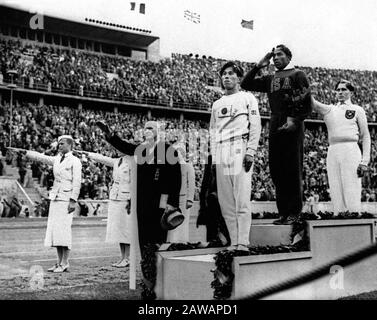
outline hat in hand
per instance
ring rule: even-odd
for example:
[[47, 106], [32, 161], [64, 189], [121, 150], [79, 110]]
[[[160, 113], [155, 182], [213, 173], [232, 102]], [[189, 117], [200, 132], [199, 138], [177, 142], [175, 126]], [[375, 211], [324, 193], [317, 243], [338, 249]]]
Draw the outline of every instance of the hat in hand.
[[176, 208], [177, 209], [170, 210], [165, 212], [162, 217], [160, 223], [161, 223], [161, 227], [165, 230], [172, 230], [176, 228], [183, 223], [183, 222], [185, 218], [180, 209]]

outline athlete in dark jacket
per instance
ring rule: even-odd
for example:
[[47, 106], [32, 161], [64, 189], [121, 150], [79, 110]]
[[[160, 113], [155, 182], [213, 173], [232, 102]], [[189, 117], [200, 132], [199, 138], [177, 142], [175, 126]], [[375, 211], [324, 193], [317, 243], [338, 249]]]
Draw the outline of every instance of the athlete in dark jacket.
[[[277, 224], [292, 224], [301, 212], [303, 204], [303, 187], [302, 180], [303, 162], [304, 120], [311, 112], [311, 100], [308, 80], [304, 72], [293, 67], [290, 63], [292, 56], [291, 52], [285, 45], [279, 45], [269, 53], [256, 65], [248, 72], [241, 83], [241, 88], [251, 91], [265, 92], [268, 96], [271, 113], [269, 136], [269, 165], [271, 177], [276, 189], [276, 200], [280, 218], [273, 223]], [[275, 74], [256, 77], [260, 70], [268, 65], [271, 57], [277, 70]]]

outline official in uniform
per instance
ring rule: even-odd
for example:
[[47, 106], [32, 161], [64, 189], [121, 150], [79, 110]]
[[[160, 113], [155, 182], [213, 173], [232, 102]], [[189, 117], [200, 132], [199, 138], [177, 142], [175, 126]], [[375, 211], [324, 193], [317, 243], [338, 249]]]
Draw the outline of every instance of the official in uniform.
[[112, 158], [97, 153], [74, 150], [85, 155], [92, 160], [103, 164], [109, 167], [113, 168], [113, 182], [110, 190], [107, 221], [106, 240], [107, 243], [118, 243], [120, 247], [121, 256], [120, 260], [111, 265], [118, 268], [127, 267], [129, 264], [126, 251], [129, 252], [130, 234], [130, 205], [131, 199], [130, 192], [131, 175], [130, 158], [129, 156], [125, 156], [118, 158]]
[[[304, 120], [311, 112], [311, 103], [308, 79], [303, 71], [295, 68], [291, 63], [292, 53], [285, 45], [278, 45], [248, 72], [241, 83], [243, 89], [251, 91], [266, 92], [271, 110], [269, 137], [269, 165], [271, 177], [276, 189], [276, 201], [280, 218], [273, 223], [277, 224], [291, 224], [295, 222], [303, 207], [303, 158]], [[256, 77], [257, 73], [263, 68], [269, 65], [271, 57], [277, 70], [274, 74]], [[296, 95], [294, 101], [293, 97], [294, 92], [299, 92], [303, 95]], [[303, 91], [304, 87], [308, 91]]]
[[248, 250], [251, 221], [251, 205], [250, 201], [251, 195], [252, 168], [261, 133], [261, 121], [259, 113], [257, 100], [252, 93], [239, 91], [239, 85], [244, 71], [233, 62], [229, 61], [223, 65], [220, 71], [221, 81], [225, 95], [215, 102], [212, 107], [210, 123], [210, 138], [212, 159], [216, 166], [216, 175], [218, 198], [221, 210], [229, 232], [231, 243], [229, 249]]
[[57, 262], [53, 267], [48, 269], [49, 272], [60, 273], [68, 270], [69, 266], [68, 258], [72, 245], [72, 234], [71, 229], [73, 214], [80, 191], [81, 183], [81, 172], [82, 166], [80, 160], [72, 154], [73, 138], [69, 135], [63, 135], [58, 138], [58, 150], [59, 152], [57, 156], [48, 156], [34, 151], [12, 148], [9, 150], [20, 152], [33, 161], [41, 162], [53, 166], [54, 182], [49, 194], [50, 203], [46, 234], [45, 238], [44, 245], [50, 247], [56, 247], [58, 258]]
[[[109, 127], [104, 123], [98, 120], [97, 124], [101, 130], [105, 133], [106, 140], [114, 147], [121, 152], [126, 155], [134, 156], [137, 164], [137, 213], [139, 244], [141, 252], [142, 260], [147, 259], [145, 255], [148, 251], [148, 247], [165, 243], [167, 239], [167, 229], [164, 229], [161, 222], [163, 217], [179, 210], [179, 197], [181, 185], [181, 171], [178, 153], [174, 147], [159, 139], [159, 124], [155, 121], [147, 121], [144, 127], [144, 133], [145, 141], [140, 144], [135, 144], [124, 141], [115, 133], [111, 132]], [[154, 279], [149, 276], [148, 270], [144, 270], [142, 263], [142, 268], [144, 289], [149, 289], [143, 292], [143, 299], [155, 299], [155, 294], [153, 290], [155, 284]]]
[[[327, 105], [319, 102], [313, 98], [313, 109], [323, 116], [328, 131], [329, 147], [327, 157], [327, 171], [330, 189], [330, 194], [334, 209], [334, 216], [346, 211], [353, 212], [360, 212], [361, 206], [361, 177], [367, 172], [370, 159], [371, 140], [365, 112], [362, 107], [351, 103], [351, 96], [355, 90], [353, 85], [349, 81], [341, 80], [336, 85], [335, 89], [338, 102], [336, 105]], [[362, 147], [362, 153], [358, 144], [361, 139]]]
[[175, 144], [177, 145], [172, 145], [177, 149], [179, 157], [181, 168], [181, 186], [179, 200], [179, 206], [184, 216], [184, 220], [182, 224], [176, 228], [172, 230], [168, 231], [167, 241], [171, 243], [182, 243], [189, 242], [190, 211], [190, 210], [193, 205], [195, 189], [195, 173], [193, 165], [189, 162], [185, 161], [186, 155], [185, 145]]

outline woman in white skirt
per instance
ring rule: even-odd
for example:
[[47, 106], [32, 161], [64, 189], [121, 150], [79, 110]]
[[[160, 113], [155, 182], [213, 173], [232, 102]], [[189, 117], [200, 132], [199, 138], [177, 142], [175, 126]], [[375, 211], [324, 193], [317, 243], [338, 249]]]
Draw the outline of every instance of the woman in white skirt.
[[50, 204], [48, 217], [46, 234], [44, 244], [49, 247], [57, 247], [57, 262], [53, 267], [48, 269], [49, 272], [60, 273], [68, 270], [69, 266], [68, 259], [72, 244], [72, 234], [71, 229], [73, 214], [80, 191], [81, 185], [81, 172], [82, 166], [80, 160], [72, 154], [73, 138], [68, 135], [63, 135], [58, 138], [58, 148], [59, 154], [56, 156], [47, 156], [38, 152], [15, 148], [8, 148], [12, 151], [19, 152], [25, 155], [32, 160], [44, 163], [53, 166], [54, 180], [53, 186], [49, 193]]
[[129, 229], [130, 217], [130, 186], [131, 174], [130, 169], [129, 156], [125, 156], [120, 158], [112, 158], [100, 154], [89, 152], [75, 150], [75, 152], [82, 153], [92, 160], [113, 168], [113, 183], [110, 191], [107, 222], [106, 243], [119, 243], [121, 255], [120, 260], [112, 265], [112, 266], [120, 268], [129, 266], [129, 262], [127, 256], [129, 253], [130, 233]]

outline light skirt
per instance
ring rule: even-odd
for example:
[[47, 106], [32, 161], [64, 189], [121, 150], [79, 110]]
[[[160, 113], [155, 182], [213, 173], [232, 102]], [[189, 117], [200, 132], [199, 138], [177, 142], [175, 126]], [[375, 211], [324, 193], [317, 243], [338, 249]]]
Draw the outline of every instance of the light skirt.
[[61, 246], [67, 247], [71, 250], [72, 242], [72, 232], [71, 228], [73, 216], [73, 212], [68, 215], [68, 211], [69, 201], [51, 201], [50, 203], [46, 234], [45, 237], [44, 245], [48, 247], [52, 247]]
[[124, 243], [129, 244], [131, 235], [130, 234], [130, 223], [131, 221], [130, 216], [127, 212], [126, 205], [127, 207], [127, 201], [119, 201], [109, 200], [108, 213], [107, 222], [106, 243]]

